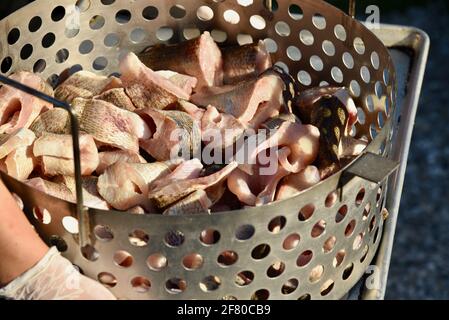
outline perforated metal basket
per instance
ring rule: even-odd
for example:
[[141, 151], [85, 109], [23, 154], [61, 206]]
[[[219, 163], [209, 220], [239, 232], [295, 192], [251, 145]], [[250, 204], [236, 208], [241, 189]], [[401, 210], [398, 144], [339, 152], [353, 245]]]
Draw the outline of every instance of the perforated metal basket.
[[[49, 245], [55, 245], [88, 276], [105, 284], [118, 298], [139, 299], [308, 299], [339, 299], [360, 279], [375, 254], [382, 232], [387, 177], [396, 165], [387, 160], [392, 136], [390, 120], [395, 106], [395, 73], [390, 56], [380, 41], [361, 24], [330, 5], [318, 0], [270, 1], [270, 6], [260, 0], [165, 0], [161, 1], [101, 0], [61, 0], [55, 1], [37, 0], [0, 22], [0, 50], [1, 72], [6, 75], [21, 69], [37, 72], [54, 84], [61, 78], [81, 69], [108, 75], [118, 71], [119, 56], [130, 50], [140, 52], [149, 45], [161, 42], [174, 43], [197, 36], [207, 29], [217, 41], [224, 44], [243, 43], [263, 39], [277, 62], [300, 80], [302, 89], [328, 84], [348, 87], [359, 109], [359, 122], [354, 129], [356, 137], [367, 136], [371, 141], [365, 153], [340, 172], [294, 198], [261, 207], [209, 215], [185, 216], [134, 215], [126, 213], [88, 209], [46, 195], [2, 173], [2, 179], [11, 191], [23, 200], [25, 212], [38, 232]], [[315, 209], [311, 216], [301, 213], [303, 207], [311, 204]], [[195, 263], [193, 270], [185, 267], [186, 257]], [[205, 230], [215, 230], [213, 237], [202, 238]], [[71, 229], [75, 218], [82, 218], [79, 228]], [[221, 253], [231, 250], [230, 259], [220, 259]], [[85, 247], [82, 255], [80, 243]]]

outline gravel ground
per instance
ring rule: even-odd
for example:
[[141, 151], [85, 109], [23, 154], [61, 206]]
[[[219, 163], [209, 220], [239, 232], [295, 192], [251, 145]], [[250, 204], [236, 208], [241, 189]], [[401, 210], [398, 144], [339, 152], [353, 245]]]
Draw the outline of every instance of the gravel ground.
[[433, 1], [427, 7], [413, 7], [400, 12], [393, 12], [381, 17], [383, 22], [415, 26], [427, 32], [431, 39], [431, 50], [421, 99], [416, 121], [401, 204], [386, 296], [387, 299], [449, 299], [449, 250], [446, 246], [449, 241], [449, 206], [447, 206], [449, 197], [449, 128], [448, 124], [449, 116], [449, 98], [447, 65], [449, 56], [449, 44], [446, 31], [449, 30], [449, 12], [447, 0]]

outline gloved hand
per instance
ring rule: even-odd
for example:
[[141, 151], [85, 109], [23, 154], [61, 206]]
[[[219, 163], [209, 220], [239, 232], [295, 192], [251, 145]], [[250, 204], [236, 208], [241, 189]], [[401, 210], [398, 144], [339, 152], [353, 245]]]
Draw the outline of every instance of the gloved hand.
[[104, 286], [97, 282], [82, 275], [66, 258], [62, 257], [54, 246], [47, 253], [35, 266], [11, 282], [5, 287], [0, 290], [0, 296], [17, 300], [115, 300], [115, 298]]

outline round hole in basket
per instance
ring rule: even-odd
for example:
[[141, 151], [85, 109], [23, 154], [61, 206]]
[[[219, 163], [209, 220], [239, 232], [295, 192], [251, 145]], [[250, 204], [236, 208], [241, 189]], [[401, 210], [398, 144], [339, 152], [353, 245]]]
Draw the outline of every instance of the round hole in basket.
[[329, 193], [325, 200], [325, 206], [329, 208], [333, 206], [337, 201], [338, 197], [337, 191], [333, 191]]
[[331, 236], [324, 242], [323, 247], [323, 251], [324, 253], [328, 253], [332, 251], [334, 248], [337, 241], [337, 238], [335, 236]]
[[348, 206], [346, 205], [342, 205], [337, 212], [335, 219], [336, 224], [337, 223], [341, 223], [339, 222], [343, 221], [346, 216], [348, 212]]
[[58, 6], [54, 8], [51, 14], [51, 19], [55, 22], [57, 22], [63, 19], [65, 15], [66, 12], [64, 7], [62, 6]]
[[153, 6], [148, 6], [143, 10], [142, 15], [146, 20], [153, 20], [157, 18], [159, 14], [159, 12], [157, 8]]
[[269, 290], [265, 289], [260, 289], [256, 291], [251, 295], [251, 300], [268, 300], [270, 294]]
[[296, 300], [311, 300], [311, 295], [307, 293], [302, 295]]
[[324, 270], [324, 266], [322, 265], [317, 265], [310, 271], [309, 276], [309, 281], [312, 283], [318, 282], [321, 278], [323, 276]]
[[208, 245], [213, 245], [219, 242], [221, 236], [219, 231], [214, 229], [206, 229], [208, 230], [203, 230], [200, 235], [200, 240], [203, 244]]
[[270, 246], [267, 244], [260, 244], [253, 249], [251, 253], [252, 258], [256, 259], [254, 260], [259, 260], [263, 259], [268, 256], [271, 250]]
[[281, 261], [277, 261], [272, 264], [271, 264], [266, 273], [269, 278], [274, 278], [278, 277], [284, 272], [285, 268], [285, 263]]
[[176, 247], [180, 246], [184, 243], [185, 239], [184, 233], [180, 232], [182, 231], [170, 231], [165, 234], [164, 240], [166, 245], [170, 247]]
[[149, 291], [151, 287], [151, 283], [150, 280], [145, 277], [141, 276], [137, 276], [131, 279], [131, 285], [134, 290], [139, 293], [144, 293]]
[[299, 283], [298, 279], [292, 278], [291, 278], [284, 283], [281, 289], [282, 294], [287, 295], [291, 294], [292, 293], [298, 288], [299, 284]]
[[40, 222], [45, 225], [49, 225], [51, 223], [52, 219], [50, 212], [47, 209], [38, 207], [35, 207], [34, 206], [33, 211], [34, 218]]
[[365, 220], [367, 219], [371, 211], [371, 203], [368, 202], [365, 206], [363, 212], [363, 218], [361, 219]]
[[131, 267], [134, 261], [134, 259], [132, 255], [128, 252], [123, 250], [119, 250], [114, 253], [113, 260], [116, 265], [120, 267], [127, 268]]
[[20, 57], [22, 60], [26, 60], [32, 55], [33, 51], [33, 46], [31, 44], [27, 44], [23, 46], [20, 53]]
[[96, 249], [96, 248], [91, 245], [86, 245], [85, 247], [81, 248], [82, 256], [86, 259], [90, 261], [96, 261], [99, 257], [100, 254], [99, 253]]
[[298, 214], [298, 219], [301, 221], [306, 221], [310, 219], [315, 211], [315, 207], [313, 204], [309, 204], [301, 208], [301, 209]]
[[112, 288], [116, 286], [117, 284], [117, 279], [113, 274], [106, 272], [102, 272], [98, 274], [97, 278], [99, 282], [107, 287]]
[[344, 233], [346, 237], [350, 237], [353, 233], [354, 230], [356, 226], [356, 220], [354, 219], [352, 219], [347, 225], [345, 229], [345, 231]]
[[187, 286], [187, 282], [183, 279], [175, 277], [175, 278], [168, 279], [165, 284], [165, 287], [167, 291], [171, 294], [179, 294], [186, 290]]
[[354, 251], [360, 249], [361, 245], [362, 245], [363, 241], [364, 234], [363, 233], [359, 233], [354, 239], [353, 243], [352, 248]]
[[352, 262], [346, 266], [343, 272], [342, 277], [343, 280], [346, 280], [351, 276], [354, 269], [354, 265]]
[[131, 19], [132, 15], [130, 11], [125, 9], [121, 9], [123, 10], [120, 10], [116, 13], [115, 18], [116, 22], [120, 24], [124, 24], [128, 23]]
[[242, 240], [242, 241], [250, 239], [254, 234], [255, 233], [255, 229], [253, 225], [246, 224], [237, 228], [235, 235], [235, 236], [238, 240]]
[[107, 242], [112, 240], [114, 239], [114, 235], [110, 227], [103, 225], [98, 225], [94, 227], [94, 233], [96, 237], [98, 240]]
[[236, 263], [238, 259], [238, 254], [234, 251], [228, 250], [223, 252], [218, 256], [217, 263], [224, 267], [230, 266]]
[[286, 218], [283, 216], [279, 216], [274, 218], [273, 218], [268, 225], [268, 230], [271, 232], [275, 234], [278, 233], [285, 227], [286, 223]]
[[359, 258], [360, 263], [363, 263], [365, 260], [368, 254], [369, 250], [369, 246], [366, 244], [362, 252], [360, 259]]
[[206, 292], [213, 291], [217, 290], [220, 286], [221, 284], [221, 279], [217, 276], [216, 276], [211, 275], [204, 278], [203, 279], [200, 283], [199, 285], [202, 291]]
[[11, 69], [13, 62], [12, 58], [8, 56], [3, 59], [1, 65], [1, 72], [3, 73], [7, 73]]
[[319, 237], [325, 232], [326, 228], [326, 221], [322, 219], [320, 219], [313, 227], [311, 231], [311, 234], [312, 238], [316, 238]]
[[16, 43], [19, 40], [20, 36], [20, 30], [17, 28], [13, 28], [9, 33], [7, 38], [8, 44], [12, 45]]
[[91, 2], [91, 0], [77, 0], [76, 4], [75, 2], [75, 6], [80, 12], [84, 12], [86, 11], [90, 8]]
[[365, 188], [361, 188], [357, 194], [355, 201], [355, 204], [358, 206], [360, 206], [362, 203], [364, 199], [365, 195]]
[[134, 246], [138, 247], [142, 247], [147, 245], [150, 239], [149, 235], [144, 231], [140, 229], [135, 229], [129, 234], [128, 239], [129, 237], [129, 242]]
[[300, 6], [296, 4], [293, 4], [289, 6], [289, 13], [290, 17], [294, 20], [299, 20], [303, 18], [303, 12]]
[[254, 273], [251, 271], [246, 270], [238, 273], [235, 277], [234, 281], [236, 285], [241, 286], [246, 286], [250, 284], [254, 279]]
[[33, 72], [36, 73], [42, 73], [46, 68], [46, 61], [44, 59], [40, 59], [36, 61], [33, 67]]
[[292, 250], [297, 247], [300, 241], [300, 235], [297, 233], [293, 233], [289, 235], [284, 239], [282, 246], [284, 250]]
[[310, 250], [306, 250], [299, 255], [296, 263], [298, 267], [304, 267], [308, 265], [312, 259], [313, 257], [313, 252]]
[[160, 271], [167, 267], [168, 261], [167, 263], [167, 259], [163, 254], [159, 253], [153, 253], [155, 254], [151, 254], [147, 259], [147, 264], [150, 269], [154, 271]]
[[339, 267], [342, 263], [344, 260], [346, 256], [346, 251], [343, 249], [338, 251], [333, 260], [333, 266], [335, 267]]
[[63, 226], [66, 231], [72, 234], [78, 234], [79, 232], [79, 226], [78, 221], [76, 218], [69, 216], [67, 216], [63, 218], [62, 221]]
[[184, 18], [186, 14], [186, 10], [184, 6], [178, 4], [178, 5], [173, 6], [171, 7], [169, 12], [172, 18], [173, 17], [175, 19], [180, 19]]
[[182, 263], [185, 268], [189, 270], [195, 270], [201, 268], [203, 265], [204, 260], [203, 258], [200, 254], [196, 253], [192, 253], [192, 254], [187, 255], [183, 258]]
[[329, 279], [321, 286], [320, 291], [321, 296], [325, 296], [329, 294], [333, 289], [335, 284], [333, 280]]

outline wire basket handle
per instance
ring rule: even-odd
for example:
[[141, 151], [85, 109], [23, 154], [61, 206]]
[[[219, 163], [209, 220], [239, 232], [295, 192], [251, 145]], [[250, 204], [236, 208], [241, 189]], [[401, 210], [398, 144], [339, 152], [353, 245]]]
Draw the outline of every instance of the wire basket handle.
[[76, 192], [76, 212], [79, 224], [79, 244], [81, 249], [91, 244], [90, 235], [90, 225], [89, 212], [87, 208], [84, 208], [83, 202], [80, 155], [79, 136], [79, 125], [78, 120], [70, 104], [61, 101], [44, 93], [34, 89], [0, 74], [0, 82], [50, 103], [56, 107], [66, 110], [69, 114], [70, 118], [73, 149], [75, 174]]

